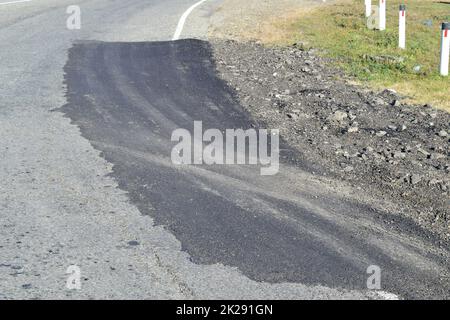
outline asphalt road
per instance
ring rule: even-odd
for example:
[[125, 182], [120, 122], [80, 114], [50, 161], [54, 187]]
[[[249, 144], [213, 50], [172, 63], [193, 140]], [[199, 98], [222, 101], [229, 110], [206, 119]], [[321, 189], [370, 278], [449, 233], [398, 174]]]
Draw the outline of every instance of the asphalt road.
[[[397, 219], [394, 224], [385, 224], [390, 215], [363, 205], [344, 188], [339, 192], [329, 186], [335, 182], [313, 176], [305, 162], [299, 166], [283, 160], [278, 176], [261, 176], [255, 166], [172, 166], [170, 134], [175, 128], [191, 128], [194, 120], [201, 120], [207, 128], [248, 128], [255, 122], [240, 107], [231, 89], [216, 76], [208, 42], [197, 40], [170, 41], [182, 14], [194, 1], [185, 0], [81, 1], [82, 30], [67, 30], [66, 25], [68, 1], [37, 1], [0, 6], [0, 40], [3, 45], [0, 51], [0, 257], [0, 298], [136, 298], [140, 299], [189, 298], [352, 298], [387, 297], [386, 291], [402, 298], [441, 298], [449, 296], [449, 250], [436, 245], [435, 239], [409, 222]], [[211, 0], [195, 10], [188, 19], [182, 37], [205, 38], [209, 17], [220, 2]], [[378, 265], [382, 271], [382, 293], [366, 289], [368, 265]], [[71, 265], [80, 266], [82, 276], [82, 290], [67, 290], [65, 270]], [[294, 152], [283, 143], [283, 156]]]

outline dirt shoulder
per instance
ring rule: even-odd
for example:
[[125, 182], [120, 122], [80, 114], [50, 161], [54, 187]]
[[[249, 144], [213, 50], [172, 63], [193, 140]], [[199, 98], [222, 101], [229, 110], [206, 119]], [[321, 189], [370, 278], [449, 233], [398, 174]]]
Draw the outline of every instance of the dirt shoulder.
[[[387, 201], [397, 204], [391, 223], [395, 223], [396, 213], [409, 218], [419, 225], [445, 239], [450, 239], [450, 224], [449, 201], [450, 179], [449, 147], [450, 115], [431, 107], [404, 104], [396, 92], [389, 90], [374, 92], [358, 86], [350, 85], [345, 76], [312, 50], [306, 50], [299, 46], [269, 48], [251, 41], [237, 41], [213, 40], [217, 68], [222, 78], [234, 88], [243, 106], [260, 122], [270, 128], [279, 128], [283, 139], [296, 148], [309, 162], [321, 167], [322, 174], [338, 178], [346, 185], [352, 185], [355, 190], [371, 196], [374, 203]], [[234, 35], [233, 28], [223, 32]], [[248, 1], [245, 6], [250, 6], [255, 1]], [[287, 6], [291, 3], [299, 1], [285, 1]]]
[[260, 40], [266, 43], [278, 42], [283, 40], [287, 35], [283, 35], [283, 23], [291, 20], [289, 19], [323, 4], [323, 0], [224, 0], [222, 4], [212, 17], [210, 30], [209, 33], [212, 38], [222, 38], [238, 40]]

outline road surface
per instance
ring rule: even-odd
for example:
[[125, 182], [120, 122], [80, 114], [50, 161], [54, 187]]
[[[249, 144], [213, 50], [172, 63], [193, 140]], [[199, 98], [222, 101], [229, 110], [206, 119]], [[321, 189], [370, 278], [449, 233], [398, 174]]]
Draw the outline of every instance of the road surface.
[[[358, 298], [449, 298], [449, 248], [438, 246], [436, 239], [408, 221], [396, 220], [395, 225], [385, 224], [390, 215], [366, 206], [349, 196], [352, 192], [342, 185], [342, 193], [329, 186], [332, 182], [312, 174], [307, 163], [295, 164], [288, 159], [295, 152], [282, 142], [282, 161], [279, 175], [261, 176], [256, 166], [173, 166], [170, 160], [171, 132], [178, 128], [192, 129], [193, 120], [202, 120], [205, 128], [250, 128], [254, 121], [239, 105], [232, 90], [216, 76], [210, 45], [205, 39], [209, 18], [221, 1], [209, 0], [193, 10], [187, 20], [179, 41], [171, 41], [181, 16], [196, 1], [186, 0], [98, 0], [80, 1], [82, 28], [68, 31], [66, 7], [75, 3], [63, 0], [37, 0], [0, 6], [0, 73], [2, 85], [0, 91], [0, 298], [96, 298], [142, 299], [279, 298], [295, 299]], [[371, 264], [381, 267], [382, 292], [366, 290], [367, 269]], [[66, 269], [72, 265], [81, 267], [82, 290], [68, 290]]]

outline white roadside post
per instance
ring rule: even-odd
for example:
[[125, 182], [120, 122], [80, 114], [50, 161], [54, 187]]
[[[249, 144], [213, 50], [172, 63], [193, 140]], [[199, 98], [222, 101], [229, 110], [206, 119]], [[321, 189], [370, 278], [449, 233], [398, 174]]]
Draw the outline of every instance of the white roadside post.
[[365, 15], [367, 18], [371, 16], [372, 12], [372, 1], [370, 0], [365, 0]]
[[399, 48], [404, 49], [406, 48], [406, 5], [402, 4], [399, 8]]
[[448, 76], [449, 74], [449, 68], [450, 46], [450, 23], [447, 22], [442, 24], [442, 30], [441, 51], [441, 57], [440, 70], [440, 74], [443, 76]]
[[386, 0], [379, 0], [379, 30], [384, 31], [382, 30], [386, 30]]

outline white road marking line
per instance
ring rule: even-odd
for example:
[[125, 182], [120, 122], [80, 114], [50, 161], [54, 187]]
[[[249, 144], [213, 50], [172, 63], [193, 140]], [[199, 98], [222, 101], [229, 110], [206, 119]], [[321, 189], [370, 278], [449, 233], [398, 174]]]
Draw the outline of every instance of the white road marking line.
[[19, 3], [30, 2], [34, 0], [15, 0], [17, 1], [1, 2], [0, 1], [0, 5], [4, 5], [13, 4]]
[[207, 0], [201, 0], [193, 5], [184, 13], [180, 19], [176, 30], [172, 40], [178, 40], [182, 32], [187, 18], [196, 7], [200, 5]]

